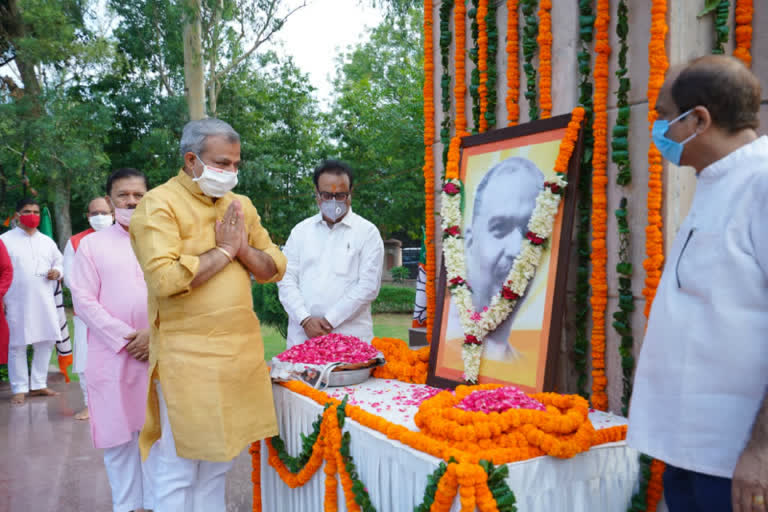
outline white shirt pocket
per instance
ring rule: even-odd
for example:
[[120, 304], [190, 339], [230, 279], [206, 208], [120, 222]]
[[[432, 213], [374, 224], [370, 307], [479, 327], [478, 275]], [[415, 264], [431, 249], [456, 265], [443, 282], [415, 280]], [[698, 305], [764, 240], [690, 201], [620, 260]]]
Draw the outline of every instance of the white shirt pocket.
[[346, 281], [355, 280], [357, 273], [357, 252], [351, 242], [344, 241], [334, 248], [333, 255], [334, 259], [333, 264], [334, 273], [341, 276], [347, 276], [342, 280]]
[[702, 231], [696, 228], [692, 228], [688, 232], [675, 265], [676, 286], [682, 291], [688, 294], [703, 297], [708, 297], [715, 292], [712, 287], [714, 283], [720, 282], [717, 275], [725, 270], [723, 260], [723, 239], [722, 234]]

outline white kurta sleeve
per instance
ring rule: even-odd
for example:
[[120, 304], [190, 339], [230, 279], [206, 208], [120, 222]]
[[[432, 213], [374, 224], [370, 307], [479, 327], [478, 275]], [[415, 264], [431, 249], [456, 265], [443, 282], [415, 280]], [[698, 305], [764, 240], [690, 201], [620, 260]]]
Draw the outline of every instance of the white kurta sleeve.
[[300, 260], [299, 256], [300, 252], [303, 248], [303, 238], [300, 233], [294, 228], [291, 233], [283, 251], [287, 259], [287, 264], [286, 271], [281, 281], [278, 282], [279, 299], [291, 319], [298, 323], [309, 316], [299, 285], [300, 265]]
[[67, 242], [63, 255], [63, 270], [64, 282], [67, 287], [71, 288], [70, 280], [75, 258], [75, 252], [70, 239]]
[[371, 227], [362, 246], [359, 271], [359, 279], [344, 295], [341, 299], [331, 306], [325, 317], [332, 327], [336, 328], [362, 307], [368, 305], [376, 299], [380, 288], [384, 251], [382, 239], [376, 227]]

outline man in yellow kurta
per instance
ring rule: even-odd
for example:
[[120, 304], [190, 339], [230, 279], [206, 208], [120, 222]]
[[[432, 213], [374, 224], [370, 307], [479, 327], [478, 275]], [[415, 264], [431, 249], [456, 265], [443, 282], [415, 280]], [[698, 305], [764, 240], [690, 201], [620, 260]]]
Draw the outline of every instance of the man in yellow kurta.
[[227, 123], [212, 118], [188, 123], [183, 130], [181, 145], [184, 167], [177, 176], [146, 194], [133, 215], [130, 227], [132, 243], [148, 286], [148, 307], [150, 326], [150, 387], [145, 425], [140, 437], [140, 448], [145, 459], [152, 448], [156, 512], [208, 512], [225, 510], [225, 477], [234, 459], [249, 443], [278, 434], [268, 370], [264, 361], [259, 322], [252, 309], [251, 276], [260, 282], [278, 281], [285, 273], [286, 259], [270, 238], [249, 198], [233, 194], [240, 157], [240, 137]]

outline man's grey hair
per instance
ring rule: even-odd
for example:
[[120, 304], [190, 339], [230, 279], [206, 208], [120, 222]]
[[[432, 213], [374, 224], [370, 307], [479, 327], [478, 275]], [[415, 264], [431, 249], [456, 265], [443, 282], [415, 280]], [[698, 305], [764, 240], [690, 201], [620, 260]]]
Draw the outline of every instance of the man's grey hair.
[[182, 159], [186, 153], [191, 152], [199, 156], [204, 152], [207, 138], [213, 136], [220, 136], [224, 137], [231, 143], [240, 143], [240, 136], [229, 124], [219, 119], [213, 118], [206, 118], [206, 119], [190, 121], [184, 126], [180, 144], [180, 151]]
[[538, 194], [539, 191], [543, 189], [544, 180], [544, 176], [540, 169], [529, 159], [521, 157], [510, 157], [493, 166], [482, 178], [475, 191], [475, 197], [473, 213], [473, 220], [479, 210], [485, 190], [495, 176], [505, 174], [526, 175], [531, 179], [530, 184], [534, 186], [528, 192]]

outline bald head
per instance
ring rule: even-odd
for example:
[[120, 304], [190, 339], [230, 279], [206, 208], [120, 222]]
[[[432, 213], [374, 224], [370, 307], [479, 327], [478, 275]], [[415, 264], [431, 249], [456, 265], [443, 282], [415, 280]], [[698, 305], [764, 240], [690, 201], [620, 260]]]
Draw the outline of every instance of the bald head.
[[665, 92], [669, 94], [679, 113], [683, 113], [697, 106], [703, 106], [708, 110], [713, 124], [728, 133], [734, 133], [747, 129], [756, 129], [759, 124], [758, 115], [760, 107], [761, 90], [759, 79], [737, 58], [721, 55], [708, 55], [694, 60], [681, 69], [671, 70], [665, 82]]

